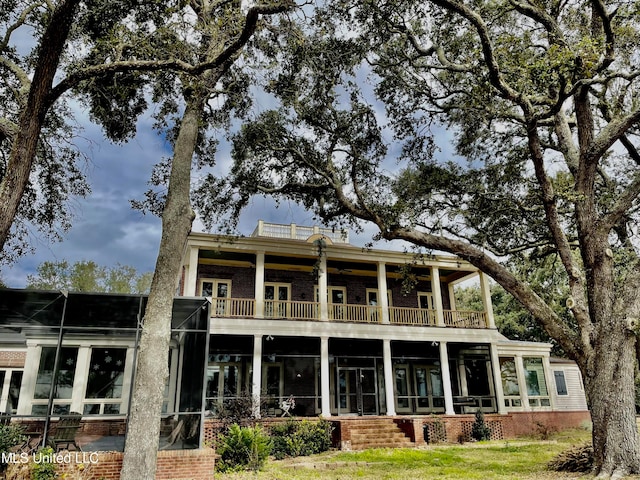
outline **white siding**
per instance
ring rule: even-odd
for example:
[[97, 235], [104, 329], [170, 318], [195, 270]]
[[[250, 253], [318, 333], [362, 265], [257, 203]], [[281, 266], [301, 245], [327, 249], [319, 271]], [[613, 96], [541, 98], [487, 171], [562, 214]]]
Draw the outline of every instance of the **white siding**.
[[[587, 409], [585, 394], [580, 372], [577, 365], [568, 365], [556, 366], [552, 365], [552, 380], [553, 384], [551, 388], [555, 401], [555, 410], [570, 410], [575, 411]], [[567, 391], [567, 395], [558, 395], [555, 380], [555, 371], [560, 371], [564, 373]]]

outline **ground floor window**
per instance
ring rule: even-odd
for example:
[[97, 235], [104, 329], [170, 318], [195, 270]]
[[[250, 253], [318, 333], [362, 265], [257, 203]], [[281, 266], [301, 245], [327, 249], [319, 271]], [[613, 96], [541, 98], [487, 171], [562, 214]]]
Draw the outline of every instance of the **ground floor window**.
[[516, 364], [514, 357], [501, 357], [499, 361], [500, 363], [500, 369], [504, 398], [505, 407], [521, 407], [522, 403], [520, 395], [520, 389], [517, 374]]
[[524, 357], [523, 362], [527, 391], [529, 398], [529, 403], [531, 407], [536, 407], [540, 406], [545, 407], [550, 405], [549, 393], [547, 388], [547, 384], [545, 379], [543, 359], [539, 357]]
[[92, 414], [121, 414], [121, 401], [123, 394], [124, 375], [127, 349], [123, 348], [99, 348], [92, 348], [91, 352], [83, 412], [85, 415]]
[[[53, 389], [53, 414], [68, 414], [71, 410], [71, 403], [77, 363], [78, 347], [62, 347], [59, 352], [57, 377]], [[43, 415], [47, 413], [48, 401], [52, 387], [56, 355], [56, 347], [42, 346], [41, 350], [39, 367], [33, 396], [34, 400], [31, 413], [35, 415]]]
[[23, 370], [9, 369], [2, 369], [0, 372], [0, 412], [6, 412], [14, 415], [17, 411], [23, 375]]
[[556, 387], [556, 391], [558, 396], [564, 396], [568, 395], [568, 393], [566, 381], [564, 371], [554, 370], [554, 376]]

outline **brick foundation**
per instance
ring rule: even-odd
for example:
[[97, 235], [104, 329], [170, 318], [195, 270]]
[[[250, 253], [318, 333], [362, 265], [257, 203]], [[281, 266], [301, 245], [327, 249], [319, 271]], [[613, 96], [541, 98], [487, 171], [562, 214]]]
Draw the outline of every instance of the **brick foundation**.
[[[159, 451], [158, 456], [156, 476], [156, 480], [208, 480], [214, 478], [214, 470], [216, 455], [214, 449], [204, 448], [206, 449]], [[119, 480], [123, 457], [123, 452], [71, 452], [69, 456], [71, 461], [59, 464], [58, 471], [61, 476], [81, 470], [90, 478], [109, 480]]]

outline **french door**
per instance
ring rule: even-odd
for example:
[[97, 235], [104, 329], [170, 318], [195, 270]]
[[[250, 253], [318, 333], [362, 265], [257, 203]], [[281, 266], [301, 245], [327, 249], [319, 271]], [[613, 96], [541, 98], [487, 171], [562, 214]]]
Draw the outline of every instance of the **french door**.
[[338, 414], [341, 415], [349, 414], [354, 415], [378, 415], [378, 394], [375, 368], [342, 367], [338, 369]]

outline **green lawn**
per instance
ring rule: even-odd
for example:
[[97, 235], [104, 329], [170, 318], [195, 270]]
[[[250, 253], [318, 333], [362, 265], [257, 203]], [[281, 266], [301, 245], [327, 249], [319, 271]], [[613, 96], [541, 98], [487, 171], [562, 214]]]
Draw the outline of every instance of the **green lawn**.
[[328, 452], [324, 454], [279, 461], [270, 460], [262, 472], [254, 473], [216, 474], [217, 480], [242, 480], [246, 479], [273, 480], [299, 479], [303, 480], [320, 479], [342, 480], [353, 479], [426, 479], [430, 478], [447, 479], [509, 479], [516, 480], [589, 478], [579, 474], [562, 474], [546, 471], [546, 465], [556, 454], [575, 445], [586, 443], [590, 440], [590, 433], [585, 430], [573, 430], [554, 435], [549, 441], [529, 440], [481, 442], [462, 445], [438, 445], [412, 449], [378, 449], [359, 452]]

